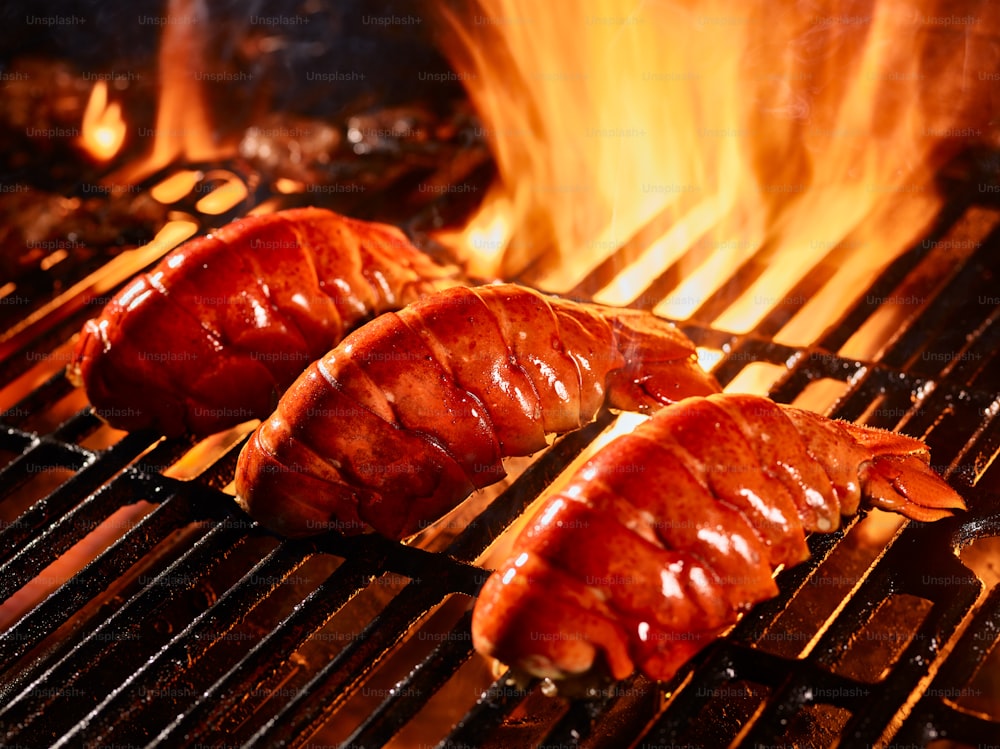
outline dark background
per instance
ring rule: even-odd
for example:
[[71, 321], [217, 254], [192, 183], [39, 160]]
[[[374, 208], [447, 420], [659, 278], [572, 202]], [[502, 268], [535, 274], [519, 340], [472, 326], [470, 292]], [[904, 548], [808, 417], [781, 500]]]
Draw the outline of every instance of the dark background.
[[[305, 0], [298, 2], [271, 0], [213, 3], [191, 3], [198, 11], [200, 31], [205, 34], [205, 63], [210, 72], [245, 72], [251, 76], [248, 82], [237, 82], [240, 87], [254, 90], [253, 107], [332, 117], [364, 96], [385, 103], [422, 98], [431, 103], [460, 90], [459, 85], [439, 80], [420, 80], [419, 73], [447, 72], [449, 67], [433, 41], [432, 19], [426, 7], [414, 0]], [[72, 61], [79, 70], [87, 72], [130, 71], [147, 78], [154, 72], [163, 25], [138, 22], [141, 16], [166, 16], [166, 3], [147, 0], [108, 3], [95, 0], [52, 0], [33, 2], [17, 1], [0, 6], [0, 70], [6, 70], [18, 58], [44, 56]], [[353, 72], [363, 74], [363, 79], [331, 82], [306, 79], [310, 73]], [[46, 24], [31, 20], [45, 17], [79, 19], [71, 23]], [[372, 17], [410, 19], [410, 23], [372, 23]], [[261, 24], [258, 19], [276, 17], [290, 19], [287, 23]]]

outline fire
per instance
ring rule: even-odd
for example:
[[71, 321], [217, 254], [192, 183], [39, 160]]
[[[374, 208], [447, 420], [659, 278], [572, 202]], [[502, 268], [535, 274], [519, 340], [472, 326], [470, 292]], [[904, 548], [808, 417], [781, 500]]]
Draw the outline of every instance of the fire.
[[108, 89], [105, 81], [99, 79], [94, 86], [84, 112], [80, 142], [85, 151], [98, 161], [106, 162], [117, 154], [124, 142], [126, 134], [126, 124], [123, 118], [120, 102], [108, 102]]
[[[445, 17], [457, 40], [450, 54], [480, 114], [498, 166], [500, 183], [461, 241], [495, 275], [520, 278], [553, 292], [571, 291], [620, 247], [632, 247], [626, 271], [592, 292], [600, 302], [643, 306], [683, 320], [712, 298], [712, 322], [735, 331], [749, 330], [775, 305], [844, 305], [872, 273], [909, 245], [934, 216], [940, 202], [931, 179], [943, 156], [968, 143], [974, 133], [955, 124], [980, 115], [971, 111], [977, 90], [972, 40], [980, 17], [950, 15], [946, 4], [824, 0], [807, 3], [719, 0], [644, 3], [603, 0], [538, 4], [532, 0], [481, 0], [469, 14]], [[798, 296], [795, 283], [817, 267], [836, 280], [835, 291]], [[796, 323], [795, 342], [811, 343], [831, 317], [825, 312]], [[748, 279], [749, 291], [732, 300], [720, 285], [738, 270]], [[668, 268], [666, 295], [643, 296], [648, 286]], [[490, 243], [504, 238], [502, 252]]]
[[511, 206], [502, 195], [487, 199], [482, 210], [459, 232], [441, 232], [438, 237], [443, 243], [457, 245], [461, 256], [468, 259], [466, 269], [467, 273], [474, 278], [489, 278], [494, 276], [504, 250], [510, 238], [511, 227], [510, 220], [512, 212]]
[[210, 109], [206, 102], [201, 81], [210, 78], [207, 68], [205, 51], [208, 46], [205, 39], [209, 22], [204, 5], [198, 0], [169, 0], [158, 53], [159, 93], [155, 126], [149, 134], [152, 138], [152, 146], [147, 156], [130, 167], [117, 177], [125, 182], [136, 182], [176, 161], [194, 162], [209, 161], [231, 154], [235, 149], [235, 145], [216, 143]]

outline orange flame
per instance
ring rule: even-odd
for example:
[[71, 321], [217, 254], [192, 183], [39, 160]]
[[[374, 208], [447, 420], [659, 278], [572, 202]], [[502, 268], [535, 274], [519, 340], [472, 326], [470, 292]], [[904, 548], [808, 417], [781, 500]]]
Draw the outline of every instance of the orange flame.
[[178, 160], [190, 162], [208, 161], [231, 154], [234, 150], [234, 145], [217, 143], [213, 132], [212, 117], [204, 96], [202, 80], [210, 77], [205, 60], [207, 16], [200, 0], [169, 0], [158, 56], [159, 93], [155, 126], [149, 134], [154, 141], [147, 156], [129, 167], [119, 178], [127, 182], [135, 182]]
[[[940, 202], [931, 180], [942, 155], [968, 143], [976, 128], [957, 128], [955, 122], [972, 120], [976, 72], [969, 50], [984, 18], [950, 13], [947, 4], [825, 0], [794, 4], [751, 0], [554, 2], [539, 4], [533, 0], [480, 0], [471, 14], [446, 17], [459, 42], [449, 51], [480, 114], [500, 172], [500, 183], [462, 236], [463, 249], [502, 277], [519, 277], [548, 290], [568, 292], [617, 249], [654, 229], [621, 274], [594, 294], [603, 303], [645, 305], [673, 318], [686, 319], [742, 264], [753, 258], [752, 288], [718, 315], [719, 326], [745, 331], [790, 294], [804, 273], [825, 263], [837, 281], [836, 302], [864, 287], [860, 282], [907, 246], [934, 216]], [[675, 263], [681, 280], [665, 299], [641, 297], [650, 280]], [[498, 241], [498, 226], [511, 227], [503, 249], [475, 245]], [[818, 317], [793, 337], [814, 340]]]
[[108, 91], [106, 81], [98, 80], [93, 88], [83, 115], [80, 143], [86, 152], [99, 162], [106, 162], [117, 154], [124, 142], [126, 134], [126, 124], [123, 118], [120, 102], [108, 102]]

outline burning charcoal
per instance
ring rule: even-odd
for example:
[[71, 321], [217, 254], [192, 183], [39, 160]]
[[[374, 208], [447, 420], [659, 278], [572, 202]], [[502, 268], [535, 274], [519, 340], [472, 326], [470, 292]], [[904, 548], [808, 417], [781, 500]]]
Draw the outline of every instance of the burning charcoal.
[[435, 123], [433, 116], [428, 112], [413, 108], [392, 108], [352, 117], [347, 122], [347, 138], [354, 153], [361, 155], [376, 152], [398, 153], [404, 145], [424, 143], [432, 137], [431, 130]]
[[90, 198], [84, 200], [79, 210], [64, 224], [63, 229], [85, 244], [96, 246], [123, 246], [147, 243], [166, 222], [167, 208], [144, 192], [120, 192], [111, 194], [105, 198]]
[[6, 280], [15, 279], [40, 262], [43, 258], [60, 249], [67, 250], [73, 249], [74, 242], [59, 232], [59, 228], [79, 206], [79, 200], [40, 192], [23, 186], [23, 190], [4, 194], [0, 200], [0, 277]]

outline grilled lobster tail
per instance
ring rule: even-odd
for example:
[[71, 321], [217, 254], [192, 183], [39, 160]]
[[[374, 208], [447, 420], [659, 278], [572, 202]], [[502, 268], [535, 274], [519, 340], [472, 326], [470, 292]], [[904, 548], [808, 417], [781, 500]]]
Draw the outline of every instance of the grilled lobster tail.
[[153, 270], [136, 278], [107, 304], [99, 318], [86, 322], [67, 373], [76, 383], [84, 386], [95, 411], [115, 427], [129, 430], [151, 428], [172, 437], [186, 432], [203, 436], [271, 412], [283, 392], [307, 365], [339, 342], [346, 332], [372, 316], [398, 308], [438, 288], [437, 284], [455, 276], [457, 269], [438, 266], [418, 250], [395, 227], [349, 219], [324, 209], [302, 208], [238, 220], [205, 237], [195, 239], [170, 252]]
[[[260, 523], [290, 537], [335, 529], [348, 534], [372, 528], [390, 538], [404, 538], [442, 516], [476, 490], [504, 478], [503, 457], [530, 454], [547, 446], [547, 434], [568, 432], [591, 421], [604, 402], [648, 410], [689, 395], [718, 392], [717, 382], [698, 367], [693, 345], [674, 327], [651, 316], [625, 312], [618, 317], [596, 307], [546, 297], [517, 285], [454, 288], [425, 298], [397, 312], [383, 315], [349, 335], [339, 346], [309, 367], [281, 399], [274, 414], [257, 429], [241, 453], [236, 472], [237, 500]], [[642, 368], [626, 358], [637, 353], [649, 357]]]
[[518, 669], [540, 677], [567, 678], [586, 674], [598, 663], [619, 680], [637, 668], [653, 679], [668, 680], [682, 664], [732, 624], [749, 607], [778, 593], [772, 574], [777, 565], [793, 565], [807, 558], [806, 532], [831, 532], [867, 498], [870, 504], [923, 521], [936, 520], [964, 507], [962, 499], [928, 467], [928, 450], [922, 442], [901, 435], [840, 422], [754, 396], [719, 394], [685, 400], [663, 409], [631, 433], [615, 440], [582, 467], [565, 490], [550, 498], [516, 541], [511, 557], [487, 581], [476, 604], [471, 630], [476, 649]]

